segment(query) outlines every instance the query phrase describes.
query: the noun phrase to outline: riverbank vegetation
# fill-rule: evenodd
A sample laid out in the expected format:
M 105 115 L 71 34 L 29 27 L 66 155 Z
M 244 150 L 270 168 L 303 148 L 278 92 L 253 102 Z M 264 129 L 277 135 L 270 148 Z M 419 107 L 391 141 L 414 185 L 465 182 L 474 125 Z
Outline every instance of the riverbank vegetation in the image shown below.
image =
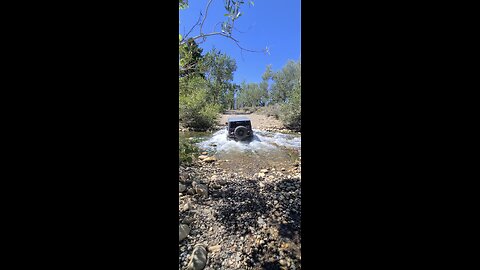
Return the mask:
M 225 7 L 226 13 L 221 32 L 203 33 L 202 27 L 206 17 L 199 18 L 198 23 L 191 28 L 199 28 L 198 34 L 191 37 L 179 35 L 179 124 L 185 128 L 201 131 L 210 129 L 215 126 L 218 115 L 226 110 L 237 109 L 246 109 L 250 111 L 260 111 L 277 118 L 290 130 L 301 131 L 301 65 L 300 61 L 289 60 L 279 71 L 272 70 L 272 66 L 268 65 L 262 76 L 262 81 L 258 83 L 250 82 L 244 82 L 237 84 L 233 82 L 233 77 L 237 67 L 236 61 L 225 53 L 214 48 L 206 54 L 198 44 L 208 36 L 217 35 L 230 39 L 238 45 L 238 40 L 232 36 L 232 29 L 235 21 L 242 15 L 240 10 L 245 1 L 227 1 Z M 188 0 L 179 0 L 179 9 L 188 8 Z M 253 1 L 249 1 L 248 5 L 253 5 Z M 210 1 L 205 8 L 207 12 Z M 246 50 L 240 46 L 240 50 Z

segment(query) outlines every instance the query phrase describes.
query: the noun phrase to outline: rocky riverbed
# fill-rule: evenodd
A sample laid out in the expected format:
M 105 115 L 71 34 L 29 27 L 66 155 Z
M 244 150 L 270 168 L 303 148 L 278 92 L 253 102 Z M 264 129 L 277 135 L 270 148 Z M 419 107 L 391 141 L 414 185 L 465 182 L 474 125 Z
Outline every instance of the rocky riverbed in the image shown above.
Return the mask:
M 179 185 L 179 269 L 301 269 L 301 247 L 300 243 L 301 225 L 301 157 L 295 162 L 283 167 L 266 167 L 254 172 L 250 170 L 239 168 L 235 170 L 221 165 L 228 162 L 204 155 L 190 166 L 180 166 Z

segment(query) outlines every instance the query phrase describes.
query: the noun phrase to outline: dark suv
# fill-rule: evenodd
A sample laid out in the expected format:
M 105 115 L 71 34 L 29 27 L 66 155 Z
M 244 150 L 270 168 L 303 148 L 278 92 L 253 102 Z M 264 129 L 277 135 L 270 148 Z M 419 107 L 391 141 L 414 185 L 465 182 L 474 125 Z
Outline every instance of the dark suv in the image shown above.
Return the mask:
M 227 135 L 227 139 L 232 139 L 236 141 L 240 141 L 249 140 L 253 138 L 253 132 L 250 119 L 249 119 L 245 117 L 231 117 L 233 118 L 228 118 L 228 120 L 226 123 Z

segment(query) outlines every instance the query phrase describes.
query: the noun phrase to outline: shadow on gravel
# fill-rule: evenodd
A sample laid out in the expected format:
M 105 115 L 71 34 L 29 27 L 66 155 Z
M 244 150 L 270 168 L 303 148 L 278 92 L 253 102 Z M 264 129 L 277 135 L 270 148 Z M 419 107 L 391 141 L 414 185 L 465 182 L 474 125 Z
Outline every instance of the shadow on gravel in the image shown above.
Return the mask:
M 262 265 L 262 269 L 271 270 L 277 270 L 281 269 L 280 266 L 281 265 L 277 262 L 267 262 Z
M 271 211 L 270 207 L 267 205 L 265 196 L 259 192 L 259 188 L 257 180 L 246 180 L 234 186 L 229 186 L 224 192 L 223 203 L 216 207 L 217 212 L 216 217 L 219 222 L 223 224 L 227 230 L 233 233 L 238 233 L 244 236 L 250 232 L 248 227 L 253 227 L 254 231 L 258 229 L 259 225 L 256 218 L 261 215 L 269 215 Z
M 286 207 L 287 211 L 286 210 L 287 214 L 286 218 L 287 222 L 286 224 L 281 223 L 278 228 L 279 230 L 279 235 L 283 238 L 287 238 L 291 240 L 300 236 L 301 232 L 301 216 L 300 212 L 301 210 L 299 206 L 296 210 L 288 203 L 286 204 L 290 207 Z M 300 187 L 297 181 L 299 180 L 287 179 L 282 179 L 277 185 L 284 193 L 293 192 Z M 299 198 L 292 198 L 295 199 L 301 199 Z

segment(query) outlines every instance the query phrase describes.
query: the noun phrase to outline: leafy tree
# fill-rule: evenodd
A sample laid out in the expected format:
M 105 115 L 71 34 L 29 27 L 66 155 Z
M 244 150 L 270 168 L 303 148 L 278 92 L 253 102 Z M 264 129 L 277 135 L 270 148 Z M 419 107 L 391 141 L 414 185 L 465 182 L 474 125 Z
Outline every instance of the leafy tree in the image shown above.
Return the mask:
M 181 77 L 179 87 L 179 121 L 186 127 L 196 130 L 206 130 L 215 125 L 215 121 L 220 110 L 220 105 L 209 102 L 208 96 L 209 92 L 208 82 L 203 78 L 199 76 L 182 78 Z
M 203 51 L 193 39 L 189 39 L 188 41 L 179 47 L 179 62 L 180 66 L 179 75 L 180 77 L 184 77 L 192 74 L 196 74 L 204 76 L 201 72 L 202 66 L 201 68 L 203 58 L 202 53 Z
M 281 108 L 281 113 L 280 117 L 285 127 L 294 130 L 301 131 L 301 81 L 295 85 L 291 92 L 289 93 L 288 102 L 284 104 Z
M 204 64 L 205 76 L 207 80 L 210 84 L 210 95 L 212 103 L 218 103 L 222 105 L 222 107 L 227 108 L 228 104 L 226 96 L 228 92 L 232 87 L 231 82 L 233 79 L 233 74 L 237 68 L 236 61 L 227 55 L 215 49 L 207 53 L 204 58 Z
M 242 51 L 257 52 L 264 52 L 268 53 L 268 47 L 260 51 L 247 49 L 241 46 L 239 40 L 233 36 L 233 32 L 235 23 L 242 15 L 241 7 L 245 4 L 245 0 L 224 0 L 224 7 L 226 11 L 224 15 L 225 19 L 224 21 L 217 23 L 221 25 L 221 31 L 204 32 L 204 25 L 207 18 L 210 6 L 213 0 L 209 0 L 207 1 L 204 13 L 200 13 L 200 15 L 197 21 L 185 35 L 186 36 L 179 35 L 179 45 L 186 43 L 189 38 L 190 34 L 196 30 L 195 35 L 190 38 L 201 43 L 205 41 L 207 37 L 212 36 L 222 36 L 233 41 Z M 188 7 L 188 0 L 179 0 L 179 8 L 180 10 L 184 9 Z M 249 6 L 254 6 L 254 1 L 248 1 Z
M 299 83 L 301 72 L 300 66 L 300 62 L 296 62 L 290 59 L 285 66 L 279 71 L 274 73 L 272 77 L 273 81 L 273 84 L 271 88 L 271 98 L 273 103 L 282 102 L 286 102 L 290 92 L 295 86 L 295 85 Z
M 254 83 L 248 83 L 242 82 L 238 96 L 237 100 L 237 104 L 241 107 L 254 107 L 263 106 L 264 104 L 264 93 L 258 84 Z

